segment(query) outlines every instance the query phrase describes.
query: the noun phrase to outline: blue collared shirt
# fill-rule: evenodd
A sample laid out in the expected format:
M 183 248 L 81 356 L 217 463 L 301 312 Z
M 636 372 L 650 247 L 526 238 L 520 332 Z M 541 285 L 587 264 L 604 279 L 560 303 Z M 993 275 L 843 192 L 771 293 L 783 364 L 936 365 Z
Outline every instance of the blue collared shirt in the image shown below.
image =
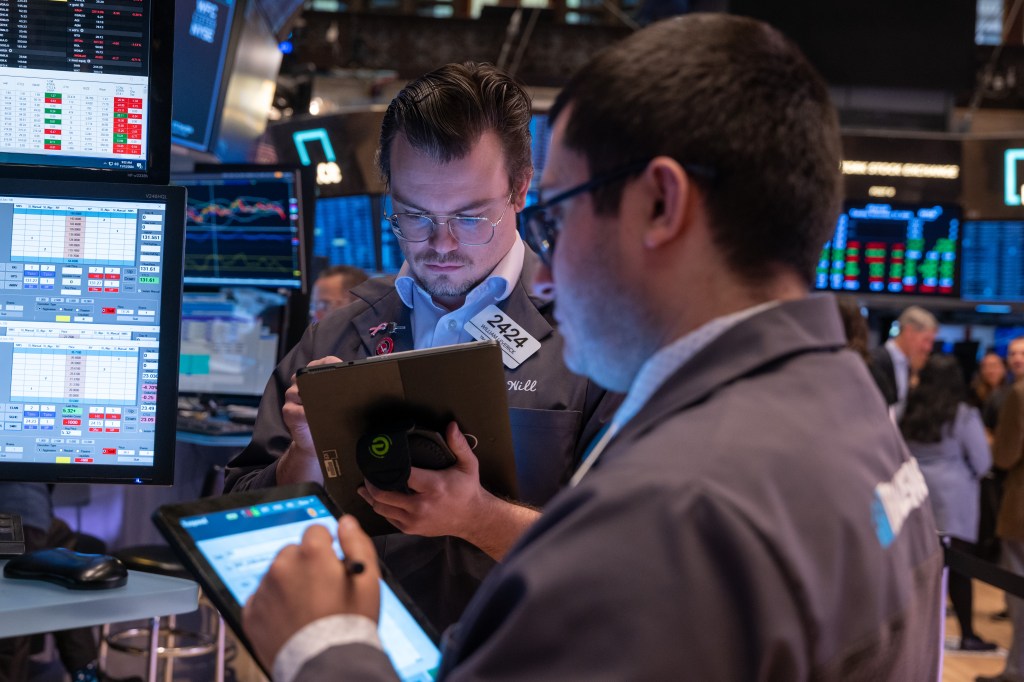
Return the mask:
M 467 294 L 463 306 L 453 311 L 449 311 L 435 303 L 430 294 L 419 285 L 411 275 L 409 265 L 404 262 L 395 282 L 396 289 L 403 303 L 412 310 L 412 327 L 414 348 L 418 349 L 469 342 L 474 340 L 464 328 L 466 323 L 490 305 L 495 304 L 509 297 L 521 275 L 525 253 L 525 245 L 517 233 L 513 245 L 488 276 Z

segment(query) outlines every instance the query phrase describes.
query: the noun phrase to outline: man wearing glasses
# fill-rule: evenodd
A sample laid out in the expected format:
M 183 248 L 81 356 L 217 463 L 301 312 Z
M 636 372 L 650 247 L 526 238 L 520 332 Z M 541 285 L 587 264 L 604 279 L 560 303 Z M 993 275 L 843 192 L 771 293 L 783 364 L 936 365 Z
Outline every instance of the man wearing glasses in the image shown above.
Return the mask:
M 373 278 L 351 292 L 358 300 L 314 324 L 274 372 L 263 397 L 251 444 L 232 462 L 225 488 L 239 490 L 323 479 L 292 374 L 305 365 L 473 341 L 465 323 L 491 309 L 499 310 L 524 333 L 539 341 L 539 350 L 506 360 L 506 378 L 521 499 L 525 504 L 498 499 L 480 486 L 474 455 L 469 451 L 453 468 L 438 472 L 414 469 L 409 482 L 416 495 L 379 490 L 367 482 L 364 496 L 374 509 L 407 535 L 387 536 L 385 560 L 439 630 L 456 620 L 482 578 L 540 512 L 536 511 L 569 479 L 587 445 L 612 411 L 603 389 L 566 369 L 550 301 L 530 295 L 529 285 L 540 262 L 520 238 L 515 224 L 532 176 L 529 97 L 515 81 L 489 65 L 451 64 L 408 84 L 391 103 L 383 119 L 378 163 L 390 189 L 392 213 L 387 217 L 407 259 L 396 278 Z
M 808 294 L 822 246 L 834 228 L 841 194 L 839 123 L 825 84 L 786 37 L 760 22 L 720 13 L 692 14 L 651 25 L 599 54 L 571 79 L 549 114 L 554 131 L 541 184 L 542 201 L 529 219 L 529 233 L 546 265 L 538 269 L 536 286 L 556 298 L 568 365 L 612 390 L 629 390 L 621 406 L 576 475 L 490 575 L 447 640 L 439 679 L 555 682 L 583 680 L 802 681 L 936 681 L 940 653 L 942 553 L 928 506 L 926 487 L 861 359 L 847 349 L 834 297 Z M 323 527 L 308 530 L 301 545 L 283 549 L 244 611 L 245 630 L 262 660 L 275 663 L 277 681 L 394 680 L 394 672 L 376 640 L 378 574 L 345 575 Z M 338 537 L 347 556 L 375 567 L 373 546 L 351 518 L 342 517 Z

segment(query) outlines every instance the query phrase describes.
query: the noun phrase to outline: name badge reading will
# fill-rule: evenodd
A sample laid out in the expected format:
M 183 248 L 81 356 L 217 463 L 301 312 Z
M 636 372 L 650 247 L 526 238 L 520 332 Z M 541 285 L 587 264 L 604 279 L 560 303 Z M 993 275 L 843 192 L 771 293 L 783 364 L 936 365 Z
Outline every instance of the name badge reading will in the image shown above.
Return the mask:
M 465 324 L 464 329 L 476 340 L 497 340 L 503 352 L 503 364 L 510 369 L 515 369 L 542 347 L 540 343 L 506 314 L 495 305 L 490 305 Z

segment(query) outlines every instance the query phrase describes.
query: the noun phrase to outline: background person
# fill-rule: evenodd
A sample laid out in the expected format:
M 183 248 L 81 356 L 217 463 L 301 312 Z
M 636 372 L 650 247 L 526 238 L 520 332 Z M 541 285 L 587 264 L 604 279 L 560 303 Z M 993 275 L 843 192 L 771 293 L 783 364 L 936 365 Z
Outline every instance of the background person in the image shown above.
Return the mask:
M 916 375 L 924 365 L 933 348 L 938 329 L 938 322 L 932 313 L 918 306 L 911 306 L 903 310 L 897 321 L 899 331 L 896 337 L 888 340 L 881 346 L 871 351 L 870 371 L 890 408 L 897 423 L 902 416 L 909 388 L 916 382 Z
M 900 428 L 911 452 L 918 462 L 928 486 L 930 499 L 938 530 L 950 537 L 952 546 L 960 550 L 973 553 L 977 538 L 979 518 L 980 479 L 991 467 L 991 455 L 979 411 L 964 401 L 966 390 L 960 365 L 954 357 L 947 355 L 931 355 L 920 372 L 918 385 L 910 390 Z M 948 575 L 948 591 L 961 631 L 960 649 L 968 651 L 991 651 L 997 648 L 995 644 L 983 640 L 976 635 L 972 625 L 973 604 L 972 583 L 970 577 L 951 570 Z
M 350 293 L 351 289 L 366 281 L 369 277 L 365 271 L 358 267 L 346 265 L 334 265 L 326 268 L 320 272 L 313 285 L 310 300 L 310 316 L 312 321 L 319 322 L 330 312 L 343 307 L 355 301 L 355 297 Z
M 1024 337 L 1017 337 L 1008 344 L 1007 362 L 1014 379 L 1014 383 L 1001 408 L 992 453 L 993 465 L 1006 473 L 995 533 L 1000 538 L 1000 560 L 1004 567 L 1019 575 L 1024 575 Z M 993 677 L 977 677 L 978 682 L 1014 682 L 1024 678 L 1024 600 L 1006 594 L 1012 628 L 1012 638 L 1003 673 Z
M 994 350 L 989 350 L 984 355 L 972 380 L 967 402 L 980 410 L 989 445 L 993 446 L 1000 410 L 1012 384 L 1005 360 Z M 978 556 L 995 563 L 999 557 L 999 542 L 995 532 L 996 520 L 1001 502 L 1005 471 L 993 468 L 984 475 L 980 483 L 981 493 L 978 535 L 975 551 Z M 1006 610 L 995 615 L 1002 620 L 1009 616 Z
M 994 437 L 999 411 L 1012 384 L 1005 360 L 994 350 L 989 350 L 984 355 L 979 363 L 978 369 L 971 382 L 968 402 L 979 409 L 989 437 L 990 443 Z

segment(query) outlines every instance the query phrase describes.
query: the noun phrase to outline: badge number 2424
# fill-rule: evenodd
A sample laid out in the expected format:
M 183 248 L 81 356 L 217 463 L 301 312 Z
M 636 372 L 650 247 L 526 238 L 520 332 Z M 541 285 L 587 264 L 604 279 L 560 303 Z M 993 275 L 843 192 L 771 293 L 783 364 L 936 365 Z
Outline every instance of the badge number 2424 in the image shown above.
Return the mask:
M 509 369 L 514 369 L 538 350 L 541 344 L 535 338 L 495 305 L 491 305 L 473 317 L 464 327 L 477 340 L 493 339 L 498 341 L 503 353 L 503 362 Z
M 499 313 L 486 321 L 486 324 L 497 331 L 505 340 L 511 342 L 517 348 L 522 348 L 527 345 L 529 339 L 525 336 L 521 330 L 511 322 L 507 321 L 504 315 Z

